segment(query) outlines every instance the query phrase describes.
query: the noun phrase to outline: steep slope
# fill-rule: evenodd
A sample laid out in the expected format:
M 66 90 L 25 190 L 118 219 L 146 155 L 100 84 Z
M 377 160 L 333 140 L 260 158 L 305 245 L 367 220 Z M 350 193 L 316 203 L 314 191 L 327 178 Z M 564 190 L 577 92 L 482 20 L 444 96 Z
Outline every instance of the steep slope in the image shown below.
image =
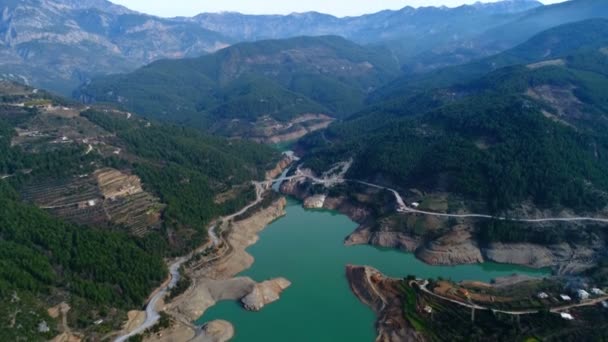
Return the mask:
M 213 54 L 195 59 L 156 62 L 131 74 L 111 76 L 94 80 L 80 90 L 80 98 L 87 101 L 116 102 L 127 108 L 161 119 L 186 122 L 215 131 L 221 131 L 223 126 L 235 120 L 243 121 L 245 125 L 265 117 L 281 122 L 286 122 L 301 114 L 316 113 L 343 116 L 360 108 L 367 94 L 391 78 L 398 68 L 395 62 L 380 51 L 365 48 L 335 36 L 320 37 L 303 37 L 284 40 L 275 40 L 238 44 Z
M 23 339 L 35 341 L 48 340 L 60 332 L 84 334 L 95 341 L 111 331 L 119 330 L 126 317 L 126 311 L 139 308 L 152 290 L 164 280 L 167 272 L 163 258 L 185 254 L 207 240 L 207 225 L 219 216 L 235 212 L 256 197 L 250 181 L 264 178 L 266 170 L 275 166 L 279 154 L 264 146 L 243 142 L 232 142 L 204 135 L 192 130 L 143 120 L 132 114 L 107 107 L 86 107 L 39 90 L 0 81 L 0 246 L 0 297 L 3 304 L 0 310 L 0 339 L 10 341 Z M 66 315 L 67 326 L 61 323 L 61 311 Z
M 95 75 L 130 71 L 142 65 L 161 58 L 176 58 L 199 55 L 217 50 L 231 42 L 219 34 L 203 29 L 198 24 L 158 18 L 133 12 L 105 1 L 24 0 L 5 3 L 1 6 L 2 14 L 0 21 L 0 74 L 6 79 L 11 79 L 68 94 L 82 82 Z
M 557 59 L 578 50 L 595 49 L 608 45 L 608 19 L 590 19 L 583 21 L 561 25 L 542 32 L 523 43 L 513 48 L 493 56 L 466 64 L 446 68 L 420 75 L 404 75 L 372 94 L 370 98 L 372 102 L 380 100 L 384 101 L 408 92 L 448 86 L 469 81 L 501 68 L 518 64 L 533 63 L 545 60 Z
M 484 211 L 503 211 L 530 205 L 551 209 L 566 207 L 585 212 L 603 210 L 606 204 L 608 184 L 604 175 L 608 169 L 606 123 L 608 99 L 604 91 L 608 85 L 607 59 L 601 47 L 585 51 L 577 51 L 560 59 L 500 69 L 479 80 L 456 86 L 403 97 L 377 106 L 340 124 L 333 125 L 320 137 L 310 137 L 302 143 L 311 152 L 304 163 L 321 171 L 334 161 L 355 157 L 349 178 L 381 180 L 405 190 L 415 187 L 424 191 L 448 193 L 467 200 L 484 202 Z

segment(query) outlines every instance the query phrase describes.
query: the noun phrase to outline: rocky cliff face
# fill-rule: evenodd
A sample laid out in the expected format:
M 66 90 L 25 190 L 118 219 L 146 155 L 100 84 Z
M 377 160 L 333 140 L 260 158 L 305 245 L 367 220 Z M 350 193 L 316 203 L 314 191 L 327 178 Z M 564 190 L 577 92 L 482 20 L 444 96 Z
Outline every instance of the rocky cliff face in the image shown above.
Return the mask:
M 230 40 L 217 33 L 206 30 L 194 23 L 159 18 L 137 13 L 103 0 L 76 1 L 72 0 L 21 0 L 0 4 L 0 75 L 4 78 L 38 86 L 69 95 L 80 83 L 95 75 L 130 71 L 137 67 L 161 58 L 176 58 L 199 55 L 216 50 L 229 44 Z
M 457 230 L 449 233 L 441 237 L 422 246 L 416 252 L 417 257 L 427 263 L 435 265 L 445 265 L 464 264 L 479 263 L 484 261 L 481 251 L 476 242 L 469 231 Z
M 582 272 L 591 268 L 596 265 L 600 256 L 604 253 L 605 247 L 603 244 L 596 244 L 588 246 L 584 245 L 569 244 L 565 243 L 556 245 L 543 246 L 526 243 L 516 243 L 510 244 L 498 243 L 494 243 L 485 248 L 481 249 L 485 260 L 501 263 L 515 264 L 539 268 L 546 267 L 555 268 L 558 274 L 574 274 Z
M 278 162 L 275 168 L 266 172 L 265 179 L 270 180 L 276 179 L 293 161 L 293 157 L 291 156 L 285 156 Z
M 389 248 L 393 248 L 409 252 L 413 252 L 417 250 L 422 243 L 421 239 L 413 237 L 405 233 L 389 231 L 376 231 L 367 226 L 361 226 L 345 239 L 345 244 L 349 246 L 354 245 L 368 244 L 381 247 Z

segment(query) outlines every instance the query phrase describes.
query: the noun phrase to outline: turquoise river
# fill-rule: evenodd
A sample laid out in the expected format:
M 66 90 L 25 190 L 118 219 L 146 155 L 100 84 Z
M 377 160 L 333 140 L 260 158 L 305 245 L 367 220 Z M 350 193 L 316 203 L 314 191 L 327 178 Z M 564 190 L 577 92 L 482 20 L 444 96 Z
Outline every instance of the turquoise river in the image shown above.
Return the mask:
M 548 271 L 491 263 L 455 266 L 430 266 L 416 259 L 413 254 L 367 246 L 347 247 L 343 245 L 344 238 L 358 226 L 346 216 L 331 211 L 305 210 L 296 200 L 289 200 L 286 209 L 286 215 L 268 226 L 260 235 L 260 240 L 247 251 L 256 258 L 253 266 L 239 275 L 248 276 L 259 282 L 278 277 L 284 277 L 292 282 L 292 286 L 283 292 L 280 300 L 265 307 L 259 312 L 247 312 L 235 301 L 224 301 L 209 309 L 199 320 L 199 324 L 217 319 L 223 319 L 232 322 L 236 330 L 234 341 L 241 342 L 255 341 L 328 342 L 340 341 L 369 342 L 375 339 L 374 323 L 376 317 L 371 310 L 360 302 L 351 291 L 345 277 L 345 266 L 349 264 L 373 266 L 389 276 L 404 277 L 409 274 L 425 278 L 439 276 L 456 280 L 470 280 L 489 281 L 494 278 L 516 273 L 537 276 L 549 275 Z

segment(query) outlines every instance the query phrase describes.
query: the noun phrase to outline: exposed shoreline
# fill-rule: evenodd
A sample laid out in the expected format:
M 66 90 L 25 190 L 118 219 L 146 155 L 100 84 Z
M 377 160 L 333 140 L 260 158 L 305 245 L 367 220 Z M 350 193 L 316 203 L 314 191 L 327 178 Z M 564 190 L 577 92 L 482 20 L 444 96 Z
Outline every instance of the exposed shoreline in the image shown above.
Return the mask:
M 225 240 L 230 247 L 228 252 L 202 269 L 187 271 L 193 282 L 186 292 L 166 304 L 163 303 L 159 309 L 168 313 L 176 320 L 171 328 L 162 331 L 160 335 L 147 336 L 146 341 L 226 341 L 232 338 L 234 329 L 230 323 L 225 321 L 217 322 L 206 322 L 205 327 L 197 327 L 192 323 L 201 317 L 205 311 L 221 300 L 240 300 L 253 292 L 258 283 L 248 277 L 234 277 L 251 266 L 255 259 L 245 250 L 250 246 L 256 243 L 259 239 L 258 234 L 271 223 L 285 214 L 286 199 L 281 197 L 269 206 L 260 210 L 245 220 L 234 222 Z
M 292 196 L 305 203 L 311 203 L 313 207 L 335 210 L 348 217 L 360 226 L 345 238 L 345 245 L 358 245 L 367 244 L 379 247 L 397 249 L 412 253 L 420 260 L 430 265 L 445 265 L 449 266 L 490 262 L 523 266 L 537 269 L 550 268 L 557 274 L 577 274 L 595 266 L 597 257 L 604 246 L 596 245 L 577 245 L 565 243 L 548 246 L 530 243 L 492 243 L 488 245 L 481 245 L 472 235 L 470 231 L 464 230 L 455 230 L 432 241 L 426 241 L 418 237 L 407 234 L 403 232 L 371 229 L 375 221 L 370 209 L 362 204 L 353 202 L 347 198 L 323 196 L 323 200 L 319 202 L 319 195 L 313 195 L 308 192 L 307 185 L 296 180 L 291 180 L 284 183 L 281 189 L 282 193 Z M 418 215 L 415 213 L 407 213 L 407 215 Z

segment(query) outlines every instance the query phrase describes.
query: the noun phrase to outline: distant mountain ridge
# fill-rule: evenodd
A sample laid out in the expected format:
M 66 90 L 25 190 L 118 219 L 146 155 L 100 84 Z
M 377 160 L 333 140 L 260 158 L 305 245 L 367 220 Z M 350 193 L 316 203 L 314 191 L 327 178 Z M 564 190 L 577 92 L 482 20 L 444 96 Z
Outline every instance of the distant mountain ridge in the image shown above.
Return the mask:
M 130 110 L 149 116 L 172 121 L 185 122 L 207 130 L 217 131 L 223 123 L 241 119 L 250 129 L 255 129 L 250 123 L 265 117 L 282 122 L 286 122 L 304 114 L 325 114 L 337 117 L 342 117 L 360 109 L 369 93 L 394 77 L 400 67 L 385 51 L 363 47 L 338 36 L 300 37 L 282 40 L 270 40 L 236 44 L 213 54 L 192 59 L 158 61 L 129 74 L 113 75 L 96 79 L 79 89 L 78 98 L 88 102 L 115 102 Z
M 214 13 L 203 13 L 189 19 L 198 22 L 201 26 L 213 31 L 220 32 L 237 40 L 279 39 L 304 35 L 339 35 L 359 43 L 371 43 L 390 39 L 398 34 L 412 29 L 412 23 L 405 20 L 415 21 L 426 26 L 440 24 L 432 17 L 430 21 L 424 17 L 435 16 L 447 19 L 451 16 L 458 16 L 464 14 L 472 15 L 477 12 L 488 15 L 495 14 L 507 14 L 523 12 L 544 5 L 537 0 L 506 0 L 501 2 L 485 3 L 478 2 L 473 5 L 463 5 L 455 8 L 441 7 L 422 7 L 416 8 L 408 6 L 398 10 L 386 10 L 375 13 L 358 16 L 339 18 L 331 15 L 315 12 L 294 13 L 287 15 L 249 15 L 236 12 Z M 419 26 L 414 29 L 424 29 Z
M 464 46 L 471 39 L 492 28 L 516 19 L 527 11 L 544 5 L 536 0 L 507 0 L 493 3 L 477 3 L 473 5 L 465 5 L 454 8 L 442 7 L 422 7 L 416 8 L 408 6 L 398 10 L 387 10 L 361 16 L 339 18 L 329 15 L 315 12 L 297 13 L 286 15 L 245 15 L 237 13 L 203 13 L 191 19 L 208 29 L 219 32 L 236 40 L 279 39 L 303 35 L 338 35 L 362 44 L 383 45 L 390 48 L 402 64 L 424 51 L 446 45 Z
M 158 59 L 198 56 L 229 45 L 234 42 L 219 34 L 202 28 L 197 24 L 160 18 L 138 13 L 102 0 L 77 1 L 73 0 L 11 0 L 1 3 L 2 16 L 0 20 L 0 75 L 6 78 L 68 94 L 78 85 L 94 75 L 129 71 Z
M 527 41 L 512 48 L 495 55 L 468 63 L 449 67 L 423 74 L 409 74 L 396 79 L 370 96 L 370 102 L 377 102 L 400 96 L 405 93 L 434 88 L 450 86 L 459 83 L 465 83 L 497 69 L 513 65 L 539 62 L 544 60 L 563 57 L 567 53 L 582 49 L 596 49 L 608 44 L 608 19 L 597 18 L 557 26 L 542 32 L 536 35 Z
M 461 7 L 453 9 L 428 7 L 416 9 L 408 7 L 398 11 L 385 11 L 358 17 L 340 18 L 318 13 L 306 13 L 283 16 L 248 16 L 234 13 L 216 14 L 202 14 L 192 18 L 160 18 L 136 12 L 104 0 L 5 0 L 0 3 L 0 77 L 30 84 L 67 94 L 80 84 L 97 75 L 127 72 L 158 59 L 196 57 L 242 41 L 276 38 L 287 38 L 305 35 L 339 35 L 363 44 L 382 44 L 394 47 L 395 58 L 414 54 L 428 47 L 419 43 L 442 45 L 453 33 L 468 37 L 471 26 L 460 27 L 464 17 L 477 23 L 472 33 L 506 22 L 503 13 L 519 13 L 542 4 L 532 0 L 513 1 Z M 441 28 L 435 33 L 427 34 L 434 25 Z M 449 24 L 452 18 L 460 23 Z M 449 22 L 440 27 L 437 23 Z
M 561 4 L 546 6 L 535 0 L 506 0 L 490 3 L 479 3 L 452 8 L 442 7 L 408 7 L 394 11 L 388 10 L 362 16 L 341 18 L 314 12 L 287 15 L 253 16 L 235 13 L 201 14 L 191 18 L 160 18 L 135 12 L 103 0 L 4 0 L 0 5 L 0 78 L 15 80 L 66 94 L 95 76 L 127 72 L 157 60 L 200 56 L 239 42 L 304 36 L 338 35 L 360 44 L 389 49 L 385 53 L 399 63 L 405 73 L 421 73 L 495 54 L 524 41 L 542 30 L 565 23 L 597 17 L 608 17 L 608 3 L 600 0 L 573 0 Z
M 115 3 L 105 0 L 54 0 L 55 3 L 60 4 L 72 9 L 97 9 L 106 12 L 116 14 L 134 14 L 138 12 L 129 9 L 121 5 L 113 4 Z

